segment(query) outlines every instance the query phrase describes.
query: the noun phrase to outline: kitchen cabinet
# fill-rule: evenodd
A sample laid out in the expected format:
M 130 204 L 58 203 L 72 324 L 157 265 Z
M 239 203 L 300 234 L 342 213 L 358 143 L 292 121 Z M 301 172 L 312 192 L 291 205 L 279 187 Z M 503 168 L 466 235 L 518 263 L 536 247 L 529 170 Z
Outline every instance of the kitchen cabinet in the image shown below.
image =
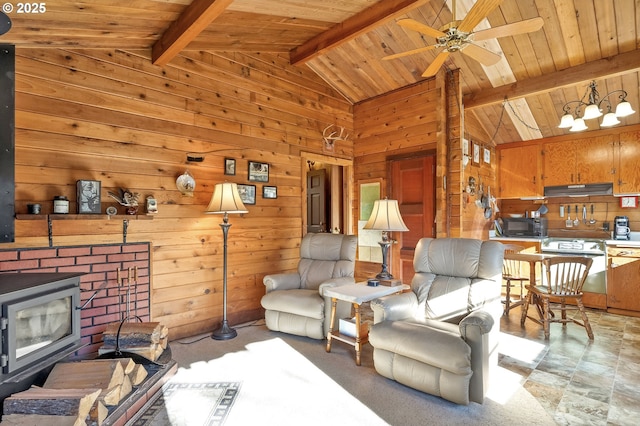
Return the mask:
M 614 192 L 617 194 L 635 194 L 640 193 L 640 170 L 637 165 L 640 158 L 640 132 L 628 132 L 620 135 L 620 140 L 614 144 L 615 150 L 615 166 L 616 172 L 614 180 Z
M 514 147 L 512 148 L 504 148 L 499 150 L 499 198 L 515 198 L 540 197 L 544 194 L 541 179 L 542 172 L 541 165 L 542 164 L 539 144 Z
M 607 289 L 607 307 L 609 312 L 620 314 L 636 316 L 640 316 L 640 282 L 637 280 L 640 275 L 640 248 L 634 247 L 615 246 L 608 248 Z
M 611 136 L 604 136 L 565 142 L 553 142 L 544 144 L 543 158 L 544 186 L 613 182 L 615 177 L 614 150 L 614 144 Z

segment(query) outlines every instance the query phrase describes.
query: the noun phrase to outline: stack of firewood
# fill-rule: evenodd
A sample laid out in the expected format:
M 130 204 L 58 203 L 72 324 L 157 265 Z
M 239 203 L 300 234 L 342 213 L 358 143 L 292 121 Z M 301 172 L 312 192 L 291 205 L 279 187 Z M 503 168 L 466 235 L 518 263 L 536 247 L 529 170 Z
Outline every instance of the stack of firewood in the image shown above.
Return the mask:
M 103 334 L 103 345 L 99 349 L 99 355 L 115 352 L 117 347 L 121 351 L 140 355 L 152 361 L 156 361 L 167 347 L 168 339 L 168 328 L 162 325 L 158 322 L 133 322 L 129 323 L 113 323 L 109 324 Z
M 42 387 L 34 386 L 25 391 L 14 394 L 5 399 L 3 407 L 3 424 L 12 425 L 86 425 L 88 419 L 93 424 L 101 425 L 108 414 L 108 407 L 117 405 L 132 391 L 133 387 L 141 383 L 147 377 L 147 371 L 142 364 L 137 364 L 130 358 L 100 359 L 56 364 Z

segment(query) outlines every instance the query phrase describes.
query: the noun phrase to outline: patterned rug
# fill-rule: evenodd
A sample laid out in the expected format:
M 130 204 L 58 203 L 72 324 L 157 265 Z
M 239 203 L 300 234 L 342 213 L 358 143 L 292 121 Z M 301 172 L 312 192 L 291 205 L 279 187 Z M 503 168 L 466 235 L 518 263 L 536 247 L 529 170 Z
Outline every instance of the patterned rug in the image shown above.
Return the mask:
M 126 426 L 214 426 L 223 425 L 240 391 L 241 382 L 193 383 L 176 383 L 171 381 L 163 386 L 162 391 L 157 393 L 138 414 L 135 418 L 128 422 Z

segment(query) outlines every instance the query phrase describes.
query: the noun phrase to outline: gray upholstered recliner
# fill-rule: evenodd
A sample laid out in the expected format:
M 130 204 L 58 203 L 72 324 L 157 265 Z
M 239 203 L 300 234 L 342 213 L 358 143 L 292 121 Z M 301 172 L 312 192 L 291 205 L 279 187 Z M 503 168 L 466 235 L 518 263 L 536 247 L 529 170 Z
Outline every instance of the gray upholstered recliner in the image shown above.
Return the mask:
M 500 318 L 502 314 L 501 299 L 501 277 L 503 258 L 503 247 L 501 243 L 470 239 L 446 238 L 440 239 L 422 238 L 417 245 L 414 258 L 415 275 L 411 284 L 411 291 L 374 300 L 370 303 L 374 313 L 374 324 L 370 329 L 369 340 L 374 349 L 374 367 L 379 374 L 421 391 L 435 395 L 459 404 L 482 403 L 487 390 L 490 370 L 497 365 Z
M 324 287 L 342 285 L 355 282 L 354 275 L 357 240 L 356 236 L 350 235 L 319 233 L 309 233 L 302 238 L 300 249 L 300 258 L 297 273 L 266 275 L 262 281 L 266 287 L 266 295 L 260 300 L 265 312 L 266 325 L 271 330 L 319 339 L 325 339 L 330 323 L 331 300 L 322 295 Z M 339 301 L 335 318 L 342 318 L 351 316 L 351 304 Z

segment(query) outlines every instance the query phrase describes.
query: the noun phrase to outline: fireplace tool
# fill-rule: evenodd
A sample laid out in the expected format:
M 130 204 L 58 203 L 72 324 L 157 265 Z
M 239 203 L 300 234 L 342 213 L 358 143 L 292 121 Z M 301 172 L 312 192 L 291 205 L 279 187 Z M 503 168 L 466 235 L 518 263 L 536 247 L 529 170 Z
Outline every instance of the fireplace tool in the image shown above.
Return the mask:
M 118 307 L 121 320 L 116 335 L 116 344 L 115 351 L 103 354 L 97 357 L 100 359 L 107 359 L 130 358 L 137 364 L 150 365 L 163 365 L 169 362 L 172 357 L 169 345 L 168 344 L 158 359 L 154 361 L 139 354 L 127 351 L 120 350 L 120 335 L 123 325 L 133 319 L 137 319 L 140 323 L 144 321 L 138 316 L 138 270 L 137 266 L 133 268 L 133 275 L 132 268 L 128 268 L 127 283 L 127 287 L 126 294 L 123 296 L 121 290 L 123 286 L 123 279 L 120 268 L 117 269 L 117 281 L 120 294 Z M 134 296 L 133 300 L 134 308 L 134 317 L 131 316 L 131 286 L 133 280 Z M 126 303 L 125 316 L 122 315 L 122 305 L 123 297 Z

